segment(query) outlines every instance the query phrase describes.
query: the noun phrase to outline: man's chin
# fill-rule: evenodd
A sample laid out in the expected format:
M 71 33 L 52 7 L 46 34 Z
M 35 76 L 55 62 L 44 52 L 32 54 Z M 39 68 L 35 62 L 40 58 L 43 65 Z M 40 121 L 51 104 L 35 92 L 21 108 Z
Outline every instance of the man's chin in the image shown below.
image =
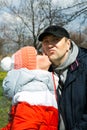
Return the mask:
M 50 61 L 54 61 L 55 57 L 54 55 L 50 55 L 49 57 Z

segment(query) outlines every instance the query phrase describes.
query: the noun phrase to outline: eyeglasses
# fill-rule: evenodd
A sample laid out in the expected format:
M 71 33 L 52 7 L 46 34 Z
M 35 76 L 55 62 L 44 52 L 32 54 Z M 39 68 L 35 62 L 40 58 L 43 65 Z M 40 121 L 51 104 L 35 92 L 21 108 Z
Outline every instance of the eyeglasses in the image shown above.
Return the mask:
M 60 38 L 55 38 L 51 40 L 47 40 L 47 39 L 42 41 L 42 44 L 45 45 L 52 44 L 56 44 L 62 39 Z

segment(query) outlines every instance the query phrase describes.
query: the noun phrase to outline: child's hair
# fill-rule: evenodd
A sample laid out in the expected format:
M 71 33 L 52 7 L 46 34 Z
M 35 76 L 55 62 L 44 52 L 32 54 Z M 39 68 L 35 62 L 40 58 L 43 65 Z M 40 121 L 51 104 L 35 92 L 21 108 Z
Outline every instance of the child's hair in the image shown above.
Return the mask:
M 12 57 L 6 57 L 1 60 L 1 68 L 6 71 L 8 71 L 12 69 L 12 68 L 16 69 L 25 68 L 30 69 L 28 70 L 36 69 L 36 65 L 37 67 L 36 62 L 36 57 L 37 53 L 36 49 L 32 46 L 28 46 L 21 48 L 21 49 L 14 53 Z

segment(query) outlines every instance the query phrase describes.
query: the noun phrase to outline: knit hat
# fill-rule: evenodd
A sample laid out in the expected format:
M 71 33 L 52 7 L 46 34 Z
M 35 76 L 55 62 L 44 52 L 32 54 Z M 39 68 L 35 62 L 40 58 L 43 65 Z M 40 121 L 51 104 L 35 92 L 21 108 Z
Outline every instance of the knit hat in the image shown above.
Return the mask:
M 1 60 L 1 67 L 6 71 L 8 71 L 12 69 L 12 68 L 16 69 L 25 68 L 30 69 L 28 70 L 36 69 L 36 58 L 37 52 L 35 48 L 31 46 L 26 46 L 28 47 L 24 47 L 19 50 L 15 53 L 14 53 L 12 57 L 8 57 L 8 59 L 6 56 L 5 58 Z M 9 58 L 9 62 L 8 61 Z
M 42 41 L 45 36 L 49 35 L 53 35 L 57 37 L 62 38 L 64 37 L 69 38 L 70 37 L 68 32 L 67 31 L 67 30 L 62 27 L 55 25 L 53 25 L 48 27 L 44 30 L 45 31 L 41 33 L 38 38 L 39 41 Z

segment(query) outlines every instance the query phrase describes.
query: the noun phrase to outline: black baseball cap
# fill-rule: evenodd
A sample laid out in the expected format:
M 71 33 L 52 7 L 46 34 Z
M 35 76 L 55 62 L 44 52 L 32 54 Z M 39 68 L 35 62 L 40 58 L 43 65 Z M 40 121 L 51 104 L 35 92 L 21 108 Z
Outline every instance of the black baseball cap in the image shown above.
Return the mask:
M 50 35 L 50 34 L 60 38 L 67 37 L 65 38 L 70 38 L 69 33 L 68 34 L 67 30 L 60 26 L 54 25 L 48 27 L 39 35 L 38 40 L 41 41 L 42 41 L 45 36 Z

